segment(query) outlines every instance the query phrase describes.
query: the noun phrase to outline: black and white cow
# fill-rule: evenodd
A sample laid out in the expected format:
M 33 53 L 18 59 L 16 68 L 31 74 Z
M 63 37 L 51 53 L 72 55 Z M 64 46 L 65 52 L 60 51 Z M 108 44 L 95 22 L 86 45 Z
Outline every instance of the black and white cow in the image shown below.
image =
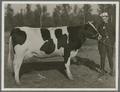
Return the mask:
M 15 79 L 18 84 L 20 84 L 19 76 L 19 72 L 22 62 L 23 64 L 23 59 L 25 59 L 34 56 L 41 58 L 49 57 L 54 56 L 63 56 L 64 58 L 65 70 L 68 77 L 71 81 L 73 78 L 70 69 L 70 59 L 75 56 L 76 56 L 77 53 L 79 48 L 80 48 L 87 38 L 96 39 L 100 37 L 100 35 L 99 33 L 95 27 L 91 22 L 87 22 L 89 23 L 82 25 L 78 26 L 74 26 L 66 27 L 68 26 L 60 27 L 41 28 L 22 27 L 17 27 L 13 29 L 10 35 L 9 42 L 9 49 L 8 62 L 8 64 L 10 68 L 13 64 L 13 70 L 15 74 Z M 13 52 L 14 53 L 13 60 L 12 62 L 12 57 L 11 52 Z

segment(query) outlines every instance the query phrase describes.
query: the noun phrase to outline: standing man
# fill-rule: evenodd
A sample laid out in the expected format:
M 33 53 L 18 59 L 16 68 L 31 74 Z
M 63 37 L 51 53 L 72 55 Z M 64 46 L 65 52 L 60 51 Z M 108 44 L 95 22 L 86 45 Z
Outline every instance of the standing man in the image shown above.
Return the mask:
M 101 74 L 104 75 L 105 73 L 105 62 L 106 56 L 108 58 L 110 70 L 109 74 L 112 76 L 113 74 L 113 51 L 115 39 L 115 31 L 113 25 L 107 12 L 104 12 L 100 14 L 101 19 L 102 21 L 99 27 L 99 31 L 102 36 L 102 39 L 98 41 L 98 48 L 100 56 L 100 60 Z

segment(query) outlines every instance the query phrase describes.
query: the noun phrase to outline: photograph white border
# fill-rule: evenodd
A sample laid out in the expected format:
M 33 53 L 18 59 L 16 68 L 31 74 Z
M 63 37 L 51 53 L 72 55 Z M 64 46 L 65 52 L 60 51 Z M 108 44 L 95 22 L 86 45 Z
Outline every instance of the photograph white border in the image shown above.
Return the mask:
M 1 64 L 2 62 L 1 67 L 1 89 L 4 91 L 117 91 L 118 89 L 118 69 L 119 71 L 118 66 L 118 57 L 119 53 L 118 55 L 119 51 L 118 49 L 119 43 L 119 1 L 2 1 L 2 14 L 1 19 L 2 17 L 2 23 L 1 28 L 2 26 L 2 37 L 1 35 L 2 39 L 1 37 L 2 41 L 2 53 L 1 55 L 2 59 Z M 115 61 L 116 59 L 116 70 L 115 74 L 116 78 L 114 79 L 116 79 L 115 88 L 4 88 L 4 49 L 5 51 L 4 46 L 4 40 L 5 42 L 4 37 L 4 14 L 5 10 L 4 5 L 7 4 L 26 4 L 24 3 L 35 4 L 39 4 L 37 3 L 44 4 L 57 4 L 55 3 L 60 4 L 116 4 L 116 44 L 115 42 L 116 46 L 115 55 L 116 56 Z

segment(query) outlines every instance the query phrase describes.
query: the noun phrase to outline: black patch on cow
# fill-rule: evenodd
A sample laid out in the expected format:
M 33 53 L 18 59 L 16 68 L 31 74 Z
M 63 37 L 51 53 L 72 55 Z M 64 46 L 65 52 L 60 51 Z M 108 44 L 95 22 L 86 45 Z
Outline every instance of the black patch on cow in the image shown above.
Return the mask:
M 42 46 L 40 49 L 40 50 L 45 52 L 47 54 L 51 54 L 55 49 L 55 45 L 53 41 L 53 39 L 51 39 L 50 33 L 48 29 L 44 28 L 41 29 L 41 34 L 44 41 L 46 41 Z
M 24 44 L 25 41 L 27 37 L 27 36 L 25 32 L 18 28 L 16 28 L 12 30 L 11 34 L 10 34 L 12 38 L 12 43 L 14 48 L 17 44 L 23 45 L 21 44 Z
M 80 26 L 73 26 L 67 27 L 67 28 L 69 35 L 69 46 L 70 50 L 76 50 L 80 48 L 84 42 L 85 42 L 86 38 L 84 34 L 84 26 L 82 25 Z
M 47 54 L 51 54 L 55 49 L 55 45 L 53 41 L 53 39 L 50 39 L 44 43 L 40 49 L 40 50 L 45 52 Z
M 41 34 L 44 41 L 47 40 L 51 39 L 49 30 L 45 28 L 42 28 L 41 30 Z
M 66 34 L 62 34 L 62 29 L 56 29 L 55 31 L 55 35 L 57 39 L 58 43 L 57 42 L 57 47 L 58 49 L 62 47 L 65 47 L 67 44 L 67 35 Z M 64 30 L 63 29 L 63 31 L 64 31 Z
M 62 29 L 57 29 L 56 28 L 55 33 L 56 38 L 61 38 L 62 34 Z

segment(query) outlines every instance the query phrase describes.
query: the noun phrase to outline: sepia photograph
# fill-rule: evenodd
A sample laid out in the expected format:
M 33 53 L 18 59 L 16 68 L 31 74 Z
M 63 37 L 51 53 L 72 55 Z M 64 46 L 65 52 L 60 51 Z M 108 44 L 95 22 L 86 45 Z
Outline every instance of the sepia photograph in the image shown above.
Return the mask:
M 2 58 L 1 65 L 2 63 L 1 80 L 1 86 L 2 90 L 7 91 L 60 91 L 98 91 L 114 91 L 118 90 L 118 57 L 119 31 L 119 2 L 115 1 L 68 1 L 2 1 L 2 50 Z

